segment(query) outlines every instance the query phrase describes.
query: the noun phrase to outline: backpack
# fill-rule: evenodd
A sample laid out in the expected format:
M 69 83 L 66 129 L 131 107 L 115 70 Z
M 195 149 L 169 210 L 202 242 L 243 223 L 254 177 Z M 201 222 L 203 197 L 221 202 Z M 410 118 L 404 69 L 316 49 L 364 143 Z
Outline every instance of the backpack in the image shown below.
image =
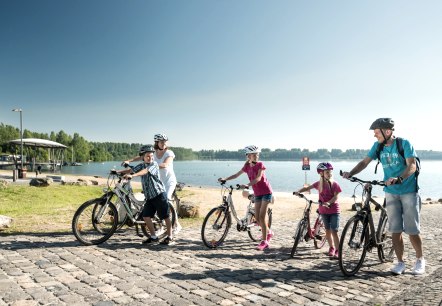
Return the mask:
M 402 143 L 403 138 L 397 137 L 395 139 L 398 152 L 404 160 L 404 164 L 406 165 L 406 162 L 404 154 L 404 149 Z M 415 157 L 416 161 L 416 169 L 415 173 L 416 183 L 416 193 L 419 189 L 418 182 L 418 176 L 420 172 L 421 167 L 420 165 L 420 161 L 419 157 Z M 376 151 L 376 156 L 378 161 L 375 168 L 375 175 L 377 172 L 377 167 L 380 162 L 380 154 L 384 147 L 384 143 L 380 143 L 377 148 Z

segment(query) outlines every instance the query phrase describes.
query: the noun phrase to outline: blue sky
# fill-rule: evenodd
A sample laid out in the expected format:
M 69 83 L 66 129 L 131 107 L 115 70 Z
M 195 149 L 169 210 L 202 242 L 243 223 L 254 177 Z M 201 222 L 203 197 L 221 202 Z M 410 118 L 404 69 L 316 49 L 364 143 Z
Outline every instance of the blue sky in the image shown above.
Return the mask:
M 198 149 L 222 149 L 235 150 L 250 144 L 268 148 L 346 149 L 351 148 L 368 149 L 375 140 L 369 126 L 377 117 L 393 117 L 397 123 L 396 135 L 408 138 L 417 149 L 442 151 L 440 119 L 442 96 L 442 1 L 436 1 L 220 1 L 200 0 L 136 1 L 93 0 L 59 1 L 12 1 L 0 0 L 0 122 L 19 127 L 19 115 L 11 109 L 23 108 L 23 128 L 39 132 L 63 131 L 72 135 L 77 132 L 88 140 L 103 142 L 151 143 L 154 133 L 162 132 L 169 136 L 171 145 Z

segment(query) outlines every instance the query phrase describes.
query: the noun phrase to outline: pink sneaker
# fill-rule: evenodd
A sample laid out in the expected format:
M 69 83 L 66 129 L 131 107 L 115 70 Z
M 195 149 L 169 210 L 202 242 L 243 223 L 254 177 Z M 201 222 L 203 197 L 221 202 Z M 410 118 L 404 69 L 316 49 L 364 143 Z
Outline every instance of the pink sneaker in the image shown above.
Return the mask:
M 337 259 L 338 257 L 339 259 L 339 252 L 337 248 L 334 253 L 333 257 Z
M 261 242 L 257 247 L 257 249 L 262 251 L 263 250 L 269 248 L 269 243 L 266 241 L 261 241 Z
M 274 233 L 270 228 L 266 237 L 266 239 L 269 243 L 270 242 L 274 235 Z
M 333 257 L 335 254 L 335 249 L 332 247 L 329 248 L 328 256 Z

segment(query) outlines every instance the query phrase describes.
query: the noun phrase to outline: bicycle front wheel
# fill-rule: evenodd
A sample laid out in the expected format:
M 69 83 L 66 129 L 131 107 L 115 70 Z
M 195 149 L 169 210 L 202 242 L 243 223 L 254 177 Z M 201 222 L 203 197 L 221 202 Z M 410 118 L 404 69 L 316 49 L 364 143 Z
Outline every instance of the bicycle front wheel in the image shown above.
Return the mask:
M 366 255 L 367 250 L 366 247 L 369 243 L 369 233 L 368 224 L 364 224 L 364 222 L 360 216 L 353 216 L 348 221 L 343 230 L 340 241 L 339 250 L 339 266 L 342 272 L 346 276 L 351 276 L 357 273 L 362 265 Z
M 305 219 L 302 219 L 298 224 L 294 237 L 294 243 L 291 251 L 291 255 L 292 259 L 297 252 L 297 248 L 299 244 L 299 243 L 305 235 L 307 227 L 307 225 Z
M 378 235 L 378 240 L 381 244 L 378 247 L 378 254 L 379 260 L 383 263 L 388 262 L 392 262 L 394 258 L 395 254 L 392 241 L 392 234 L 388 232 L 387 228 L 388 222 L 388 218 L 386 215 L 379 228 Z
M 313 229 L 314 237 L 314 245 L 316 249 L 321 249 L 324 245 L 326 241 L 326 233 L 324 224 L 322 219 L 319 215 L 315 222 Z
M 72 231 L 78 241 L 85 245 L 96 245 L 104 242 L 112 236 L 117 229 L 118 221 L 118 213 L 116 207 L 111 203 L 106 203 L 101 199 L 95 199 L 86 202 L 80 206 L 74 215 L 72 222 Z
M 203 222 L 201 233 L 202 238 L 203 242 L 207 247 L 212 249 L 216 248 L 223 242 L 227 235 L 231 224 L 231 216 L 226 207 L 217 207 L 210 210 Z
M 253 212 L 249 212 L 250 216 L 246 219 L 248 220 L 247 229 L 248 234 L 251 240 L 256 242 L 262 240 L 262 232 L 261 228 L 257 222 L 255 214 Z M 272 223 L 272 210 L 270 207 L 267 212 L 268 216 L 268 227 L 270 230 Z
M 115 230 L 119 230 L 126 224 L 128 217 L 126 210 L 120 199 L 115 195 L 111 196 L 113 197 L 108 198 L 107 202 L 114 203 L 118 213 L 118 220 L 117 229 Z M 102 206 L 101 204 L 97 203 L 94 208 L 93 212 L 93 216 L 96 217 Z M 96 224 L 94 224 L 94 228 L 98 231 L 103 234 L 101 227 Z M 116 201 L 111 201 L 114 200 Z

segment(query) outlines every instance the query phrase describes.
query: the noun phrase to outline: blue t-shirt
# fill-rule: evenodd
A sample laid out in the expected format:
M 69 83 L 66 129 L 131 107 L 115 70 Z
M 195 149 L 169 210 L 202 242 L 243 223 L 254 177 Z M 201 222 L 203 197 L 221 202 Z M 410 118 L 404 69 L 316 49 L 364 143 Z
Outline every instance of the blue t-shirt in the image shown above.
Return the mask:
M 143 190 L 146 200 L 149 200 L 154 198 L 165 191 L 165 188 L 163 184 L 160 179 L 159 172 L 159 165 L 154 161 L 149 164 L 143 162 L 137 165 L 132 169 L 134 173 L 136 173 L 144 169 L 148 169 L 148 174 L 141 176 L 141 179 Z
M 399 154 L 395 139 L 391 146 L 384 146 L 383 150 L 380 153 L 380 161 L 382 165 L 384 173 L 384 181 L 392 177 L 397 177 L 401 176 L 406 167 L 405 159 Z M 406 178 L 401 184 L 396 184 L 384 187 L 384 191 L 393 194 L 402 194 L 414 192 L 417 192 L 416 187 L 416 178 L 414 172 L 410 177 Z M 402 144 L 404 151 L 404 157 L 406 158 L 417 157 L 415 150 L 408 140 L 402 138 Z M 377 160 L 376 151 L 379 143 L 375 141 L 367 156 L 373 160 Z

